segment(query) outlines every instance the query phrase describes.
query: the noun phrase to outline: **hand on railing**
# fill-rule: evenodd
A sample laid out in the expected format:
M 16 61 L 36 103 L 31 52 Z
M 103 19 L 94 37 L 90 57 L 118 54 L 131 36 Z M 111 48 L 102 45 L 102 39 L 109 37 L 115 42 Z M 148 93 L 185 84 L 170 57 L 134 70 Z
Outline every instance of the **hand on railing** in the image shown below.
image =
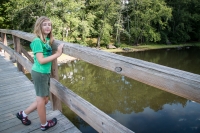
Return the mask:
M 60 44 L 57 49 L 57 50 L 55 54 L 58 54 L 58 58 L 62 53 L 62 49 L 64 45 L 65 44 Z

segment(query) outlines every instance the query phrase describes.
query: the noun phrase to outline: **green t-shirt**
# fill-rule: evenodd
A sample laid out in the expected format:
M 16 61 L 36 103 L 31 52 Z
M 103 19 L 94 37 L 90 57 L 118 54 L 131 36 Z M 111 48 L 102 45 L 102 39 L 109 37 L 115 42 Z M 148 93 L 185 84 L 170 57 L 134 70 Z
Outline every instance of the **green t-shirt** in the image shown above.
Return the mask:
M 43 43 L 40 38 L 36 37 L 38 38 L 36 38 L 31 42 L 30 46 L 34 55 L 34 63 L 32 67 L 32 71 L 33 70 L 37 72 L 44 73 L 50 73 L 51 71 L 51 64 L 53 63 L 49 62 L 45 64 L 40 64 L 37 58 L 36 57 L 36 53 L 43 53 L 44 58 L 50 56 L 52 53 L 52 49 L 50 45 L 49 44 L 49 38 L 46 38 L 47 42 L 48 43 Z

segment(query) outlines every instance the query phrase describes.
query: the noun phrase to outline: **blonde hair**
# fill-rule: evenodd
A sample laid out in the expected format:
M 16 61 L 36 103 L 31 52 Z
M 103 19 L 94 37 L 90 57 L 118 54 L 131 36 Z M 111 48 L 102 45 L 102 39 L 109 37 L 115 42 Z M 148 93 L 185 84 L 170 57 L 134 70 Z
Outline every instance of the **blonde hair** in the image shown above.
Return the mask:
M 45 16 L 40 16 L 42 17 L 39 17 L 36 21 L 34 28 L 34 34 L 38 37 L 45 43 L 46 43 L 46 39 L 45 38 L 42 31 L 42 24 L 45 20 L 49 20 L 50 22 L 50 19 L 49 18 Z M 51 38 L 50 39 L 50 45 L 52 45 L 54 38 L 53 37 L 52 28 L 52 24 L 51 26 L 51 31 L 48 35 L 47 37 Z

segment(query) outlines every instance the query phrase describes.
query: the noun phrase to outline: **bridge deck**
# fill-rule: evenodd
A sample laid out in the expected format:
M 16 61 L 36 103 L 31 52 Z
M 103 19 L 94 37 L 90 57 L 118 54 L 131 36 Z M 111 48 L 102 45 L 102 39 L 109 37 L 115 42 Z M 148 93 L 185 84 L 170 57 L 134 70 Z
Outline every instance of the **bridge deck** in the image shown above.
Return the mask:
M 6 60 L 3 56 L 0 55 L 0 133 L 11 133 L 16 132 L 14 133 L 23 132 L 23 133 L 30 132 L 37 133 L 41 132 L 43 133 L 45 132 L 40 130 L 40 123 L 37 111 L 32 112 L 29 116 L 29 120 L 30 119 L 32 123 L 28 126 L 24 126 L 19 119 L 17 119 L 15 114 L 19 111 L 24 109 L 32 103 L 35 99 L 35 92 L 34 87 L 32 83 L 23 73 L 18 71 L 11 61 Z M 56 126 L 45 131 L 46 132 L 61 133 L 59 132 L 66 133 L 80 133 L 80 131 L 58 110 L 54 111 L 52 111 L 50 102 L 46 105 L 47 119 L 50 119 L 54 117 L 55 117 L 59 120 Z

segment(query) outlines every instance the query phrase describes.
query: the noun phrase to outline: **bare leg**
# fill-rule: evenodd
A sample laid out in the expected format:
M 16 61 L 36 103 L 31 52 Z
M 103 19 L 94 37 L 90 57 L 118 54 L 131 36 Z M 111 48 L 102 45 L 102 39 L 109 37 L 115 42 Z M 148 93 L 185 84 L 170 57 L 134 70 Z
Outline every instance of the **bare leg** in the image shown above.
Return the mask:
M 27 113 L 27 115 L 31 113 L 32 112 L 37 109 L 37 99 L 25 110 L 24 111 L 26 115 Z M 48 102 L 48 97 L 45 97 L 45 106 Z
M 37 101 L 35 101 L 25 110 L 24 111 L 26 115 L 27 113 L 27 115 L 31 113 L 32 111 L 36 110 L 37 106 Z
M 48 98 L 49 97 L 41 97 L 37 96 L 36 98 L 37 104 L 37 109 L 41 124 L 43 124 L 43 126 L 46 122 L 46 110 L 45 105 Z

